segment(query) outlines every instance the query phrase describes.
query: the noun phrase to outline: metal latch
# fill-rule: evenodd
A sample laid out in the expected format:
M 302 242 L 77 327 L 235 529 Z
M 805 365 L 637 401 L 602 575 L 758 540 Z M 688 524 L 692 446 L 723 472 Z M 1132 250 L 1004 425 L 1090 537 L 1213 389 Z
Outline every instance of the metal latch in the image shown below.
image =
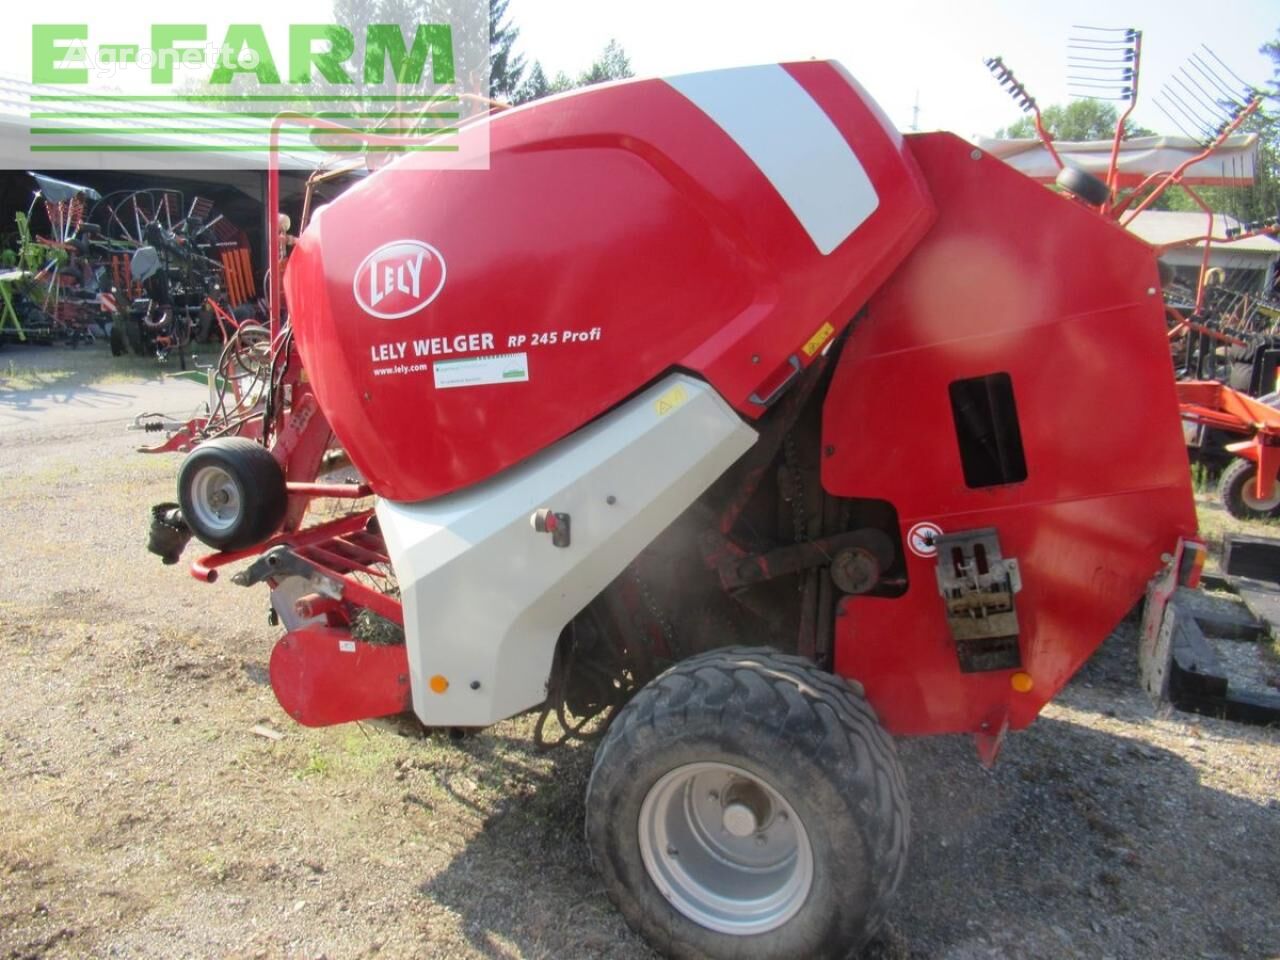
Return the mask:
M 571 540 L 570 528 L 571 518 L 569 514 L 564 512 L 557 512 L 549 508 L 541 508 L 533 513 L 530 518 L 531 525 L 536 532 L 551 534 L 553 546 L 563 548 L 570 546 Z
M 949 627 L 955 641 L 961 670 L 967 672 L 1013 669 L 1022 666 L 1018 638 L 1019 628 L 1014 598 L 1022 586 L 1018 561 L 1003 556 L 995 527 L 943 535 L 937 539 L 937 581 Z

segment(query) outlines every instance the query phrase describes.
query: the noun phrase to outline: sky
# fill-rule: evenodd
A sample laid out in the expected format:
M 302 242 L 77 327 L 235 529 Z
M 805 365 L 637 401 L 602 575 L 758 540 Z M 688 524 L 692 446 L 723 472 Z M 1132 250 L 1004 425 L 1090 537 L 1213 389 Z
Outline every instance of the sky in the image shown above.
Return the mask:
M 1161 85 L 1204 43 L 1247 82 L 1259 84 L 1271 77 L 1271 60 L 1257 52 L 1261 44 L 1280 35 L 1280 3 L 1275 0 L 1052 0 L 891 0 L 887 2 L 799 0 L 768 4 L 749 0 L 512 0 L 507 13 L 521 31 L 518 46 L 530 60 L 539 59 L 550 77 L 559 69 L 574 75 L 586 67 L 611 37 L 623 44 L 638 75 L 665 75 L 718 67 L 811 58 L 840 59 L 901 129 L 911 129 L 918 99 L 918 129 L 946 129 L 963 136 L 989 135 L 1017 119 L 1021 113 L 984 67 L 984 59 L 1000 54 L 1041 105 L 1067 101 L 1066 54 L 1073 23 L 1101 27 L 1134 27 L 1143 31 L 1141 86 L 1134 121 L 1162 133 L 1178 132 L 1152 102 Z

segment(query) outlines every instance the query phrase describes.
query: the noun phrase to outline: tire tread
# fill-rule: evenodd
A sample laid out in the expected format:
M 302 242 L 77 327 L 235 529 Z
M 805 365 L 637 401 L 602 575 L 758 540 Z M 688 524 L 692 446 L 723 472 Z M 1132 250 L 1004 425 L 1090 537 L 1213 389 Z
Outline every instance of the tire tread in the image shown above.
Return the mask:
M 606 779 L 626 775 L 626 759 L 649 749 L 661 729 L 684 729 L 693 719 L 719 716 L 721 723 L 765 727 L 794 750 L 819 763 L 838 792 L 849 797 L 870 824 L 864 833 L 872 860 L 871 877 L 873 893 L 866 907 L 862 933 L 864 943 L 881 926 L 906 865 L 909 811 L 905 780 L 893 742 L 864 698 L 861 686 L 826 672 L 804 658 L 763 647 L 728 647 L 697 655 L 671 667 L 640 692 L 617 717 L 599 747 L 587 791 L 587 830 L 593 858 L 600 864 L 593 833 L 593 795 Z M 635 931 L 653 940 L 654 929 L 645 929 L 643 912 L 624 889 L 615 889 L 606 873 L 606 891 Z
M 1217 490 L 1219 501 L 1227 512 L 1237 519 L 1247 520 L 1280 516 L 1280 505 L 1269 511 L 1253 510 L 1245 504 L 1242 495 L 1243 486 L 1252 480 L 1257 468 L 1255 462 L 1236 456 L 1220 475 Z
M 241 549 L 261 542 L 275 532 L 285 515 L 287 500 L 284 472 L 269 450 L 259 443 L 244 437 L 221 437 L 201 443 L 184 460 L 178 476 L 178 497 L 186 522 L 201 541 L 217 549 Z M 192 514 L 190 485 L 195 471 L 207 463 L 217 464 L 235 475 L 243 496 L 245 518 L 228 531 L 219 534 L 201 530 Z

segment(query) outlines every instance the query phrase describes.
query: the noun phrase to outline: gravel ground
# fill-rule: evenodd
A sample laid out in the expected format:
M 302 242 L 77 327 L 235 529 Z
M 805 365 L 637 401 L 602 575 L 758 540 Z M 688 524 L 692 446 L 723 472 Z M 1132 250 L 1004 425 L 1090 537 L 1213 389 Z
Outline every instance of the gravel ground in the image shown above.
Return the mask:
M 382 722 L 315 731 L 290 725 L 266 685 L 265 663 L 276 632 L 265 624 L 266 592 L 198 583 L 143 550 L 147 506 L 170 496 L 177 460 L 133 454 L 134 436 L 118 422 L 7 430 L 0 435 L 0 672 L 7 680 L 0 722 L 0 957 L 497 957 L 650 957 L 614 913 L 589 866 L 582 838 L 582 795 L 592 756 L 583 746 L 543 756 L 532 749 L 527 720 L 506 722 L 463 741 Z M 901 744 L 913 805 L 914 834 L 909 872 L 886 936 L 867 953 L 878 960 L 1012 958 L 1278 958 L 1280 945 L 1280 733 L 1158 710 L 1136 689 L 1134 627 L 1123 625 L 1032 729 L 1011 737 L 995 771 L 982 770 L 967 738 L 937 738 Z M 0 411 L 18 396 L 0 381 Z M 279 741 L 254 734 L 256 724 L 280 731 Z

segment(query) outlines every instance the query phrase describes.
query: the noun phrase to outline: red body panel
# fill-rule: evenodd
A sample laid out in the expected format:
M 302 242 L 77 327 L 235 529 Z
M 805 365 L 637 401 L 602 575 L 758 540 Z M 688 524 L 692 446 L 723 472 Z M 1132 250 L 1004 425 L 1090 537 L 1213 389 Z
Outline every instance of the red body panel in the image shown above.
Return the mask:
M 298 722 L 306 726 L 317 727 L 397 714 L 412 709 L 407 656 L 403 645 L 373 645 L 352 638 L 350 630 L 316 626 L 289 632 L 277 642 L 270 659 L 269 672 L 273 690 L 282 708 Z
M 1019 561 L 1023 587 L 1016 600 L 1023 669 L 1035 683 L 1029 693 L 1015 693 L 1009 671 L 962 674 L 935 579 L 936 560 L 907 553 L 909 588 L 900 598 L 846 597 L 837 618 L 836 672 L 860 679 L 886 727 L 895 733 L 990 732 L 1026 726 L 1132 607 L 1181 536 L 1194 534 L 1196 523 L 1153 250 L 1081 204 L 1051 192 L 949 134 L 909 138 L 939 210 L 936 226 L 869 304 L 840 359 L 824 408 L 824 487 L 835 495 L 889 500 L 897 509 L 903 536 L 918 522 L 934 522 L 947 534 L 995 526 L 1003 554 Z M 1028 474 L 1022 483 L 972 489 L 965 484 L 948 391 L 952 381 L 1002 372 L 1011 374 Z
M 294 249 L 285 279 L 296 338 L 318 399 L 344 447 L 378 495 L 405 502 L 433 497 L 476 483 L 529 456 L 599 415 L 674 366 L 698 372 L 747 417 L 764 411 L 748 398 L 779 383 L 794 356 L 804 365 L 838 331 L 917 242 L 933 216 L 924 183 L 901 138 L 839 66 L 810 61 L 785 67 L 853 149 L 879 197 L 876 209 L 845 241 L 824 256 L 776 189 L 742 148 L 701 109 L 662 79 L 606 86 L 497 115 L 491 120 L 491 169 L 487 172 L 423 170 L 420 156 L 404 158 L 347 192 L 317 215 Z M 528 379 L 439 390 L 432 367 L 436 359 L 525 352 Z M 394 241 L 415 241 L 420 247 L 401 247 L 370 264 L 371 253 Z M 414 341 L 435 339 L 426 357 L 416 357 Z M 425 262 L 414 259 L 422 244 L 430 247 Z M 430 297 L 418 311 L 394 318 Z

